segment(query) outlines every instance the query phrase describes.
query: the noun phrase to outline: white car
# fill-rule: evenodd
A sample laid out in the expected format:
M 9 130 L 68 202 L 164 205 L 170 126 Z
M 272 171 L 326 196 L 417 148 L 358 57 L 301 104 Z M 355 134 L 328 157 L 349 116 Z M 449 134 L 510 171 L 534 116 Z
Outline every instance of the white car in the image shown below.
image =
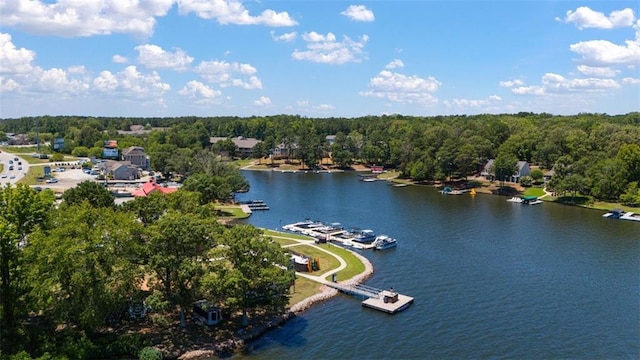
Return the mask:
M 46 182 L 47 183 L 56 183 L 59 181 L 55 178 L 49 178 L 51 179 L 47 179 Z
M 2 174 L 0 177 L 3 178 L 7 178 L 7 174 Z

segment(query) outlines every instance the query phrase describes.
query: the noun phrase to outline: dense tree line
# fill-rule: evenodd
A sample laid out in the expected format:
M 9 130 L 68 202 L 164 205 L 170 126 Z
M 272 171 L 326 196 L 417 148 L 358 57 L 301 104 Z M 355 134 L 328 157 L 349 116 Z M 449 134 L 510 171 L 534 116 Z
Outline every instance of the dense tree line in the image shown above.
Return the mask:
M 144 146 L 151 158 L 154 169 L 167 173 L 176 172 L 187 176 L 202 172 L 210 154 L 201 150 L 224 151 L 233 155 L 233 144 L 223 142 L 213 147 L 209 143 L 210 136 L 237 137 L 253 137 L 263 141 L 254 149 L 257 157 L 267 156 L 278 144 L 286 149 L 287 156 L 311 167 L 319 163 L 323 156 L 330 154 L 335 164 L 347 168 L 355 162 L 383 165 L 399 170 L 404 177 L 416 180 L 441 180 L 450 177 L 464 178 L 479 171 L 488 159 L 496 158 L 496 178 L 511 174 L 516 161 L 523 160 L 556 173 L 549 189 L 561 193 L 583 194 L 607 201 L 620 201 L 629 205 L 640 204 L 639 180 L 640 113 L 635 112 L 623 115 L 583 114 L 568 116 L 528 113 L 495 115 L 416 117 L 397 115 L 313 119 L 289 115 L 244 118 L 229 117 L 131 118 L 45 117 L 0 120 L 0 131 L 34 135 L 36 123 L 42 139 L 65 137 L 65 152 L 80 155 L 100 155 L 104 140 L 117 139 L 121 148 L 132 145 Z M 143 125 L 146 129 L 163 128 L 140 136 L 118 134 L 117 130 L 129 130 L 130 125 Z M 335 135 L 335 141 L 331 146 L 326 139 L 326 135 Z
M 261 230 L 245 224 L 228 228 L 217 222 L 212 204 L 201 205 L 200 193 L 183 190 L 167 195 L 155 193 L 117 207 L 106 189 L 91 182 L 84 182 L 65 194 L 62 203 L 56 206 L 53 193 L 48 190 L 37 192 L 25 185 L 3 188 L 0 192 L 0 232 L 1 357 L 22 351 L 21 358 L 37 357 L 47 354 L 54 357 L 87 358 L 131 356 L 131 346 L 124 350 L 110 343 L 100 344 L 108 336 L 107 326 L 118 327 L 129 299 L 142 295 L 153 310 L 153 316 L 175 321 L 177 311 L 188 310 L 195 300 L 205 298 L 222 307 L 227 318 L 266 311 L 281 313 L 286 305 L 289 285 L 293 277 L 285 251 L 276 243 L 263 236 Z M 114 338 L 116 344 L 123 338 Z

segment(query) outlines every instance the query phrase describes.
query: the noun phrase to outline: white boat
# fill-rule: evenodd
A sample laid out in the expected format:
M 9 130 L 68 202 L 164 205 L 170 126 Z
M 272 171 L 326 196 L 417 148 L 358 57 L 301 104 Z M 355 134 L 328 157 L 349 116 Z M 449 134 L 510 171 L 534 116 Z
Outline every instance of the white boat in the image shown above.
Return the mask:
M 633 212 L 626 212 L 621 209 L 612 209 L 611 211 L 607 213 L 602 215 L 603 217 L 613 219 L 629 220 L 634 221 L 640 221 L 640 214 L 636 214 Z
M 373 245 L 375 250 L 383 250 L 398 246 L 397 245 L 397 240 L 386 235 L 378 235 L 372 244 Z
M 367 229 L 363 230 L 362 230 L 358 233 L 356 235 L 353 240 L 353 241 L 361 243 L 371 243 L 376 240 L 376 236 L 373 230 Z
M 518 197 L 513 197 L 509 199 L 508 198 L 507 202 L 517 203 L 521 203 L 523 202 L 522 198 Z

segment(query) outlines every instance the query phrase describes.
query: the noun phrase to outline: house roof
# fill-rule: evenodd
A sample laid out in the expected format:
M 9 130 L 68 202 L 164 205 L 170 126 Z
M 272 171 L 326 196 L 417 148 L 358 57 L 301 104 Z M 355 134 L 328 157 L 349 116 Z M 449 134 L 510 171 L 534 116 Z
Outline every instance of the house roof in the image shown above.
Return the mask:
M 122 150 L 122 155 L 146 155 L 144 148 L 137 146 L 132 146 Z
M 100 165 L 100 169 L 101 168 L 107 171 L 114 171 L 119 168 L 123 166 L 130 167 L 135 167 L 137 170 L 137 167 L 133 165 L 130 161 L 122 161 L 108 160 L 106 161 Z
M 488 172 L 490 171 L 490 169 L 494 162 L 494 159 L 489 159 L 485 165 L 484 168 L 485 171 Z
M 172 187 L 164 187 L 152 181 L 148 181 L 141 188 L 131 192 L 134 197 L 146 196 L 152 192 L 159 191 L 164 194 L 172 193 L 178 190 L 178 188 Z
M 528 162 L 526 161 L 518 161 L 517 164 L 518 169 L 521 170 L 526 166 L 524 165 L 528 165 Z
M 244 148 L 251 149 L 258 143 L 262 141 L 254 138 L 247 138 L 240 136 L 239 137 L 231 138 L 232 142 L 239 148 Z M 210 137 L 210 143 L 213 144 L 218 143 L 216 142 L 227 140 L 225 139 L 229 139 L 225 137 Z

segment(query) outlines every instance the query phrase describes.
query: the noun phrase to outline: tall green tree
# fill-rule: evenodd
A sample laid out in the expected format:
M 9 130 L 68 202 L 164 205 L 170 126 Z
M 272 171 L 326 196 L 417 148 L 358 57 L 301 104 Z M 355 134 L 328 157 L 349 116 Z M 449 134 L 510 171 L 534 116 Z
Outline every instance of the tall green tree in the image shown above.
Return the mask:
M 30 241 L 29 235 L 38 227 L 47 227 L 48 217 L 54 203 L 54 194 L 50 191 L 35 192 L 26 185 L 19 185 L 15 187 L 7 186 L 0 189 L 0 302 L 1 309 L 0 316 L 0 343 L 2 352 L 11 352 L 12 346 L 19 343 L 17 327 L 19 316 L 24 315 L 27 308 L 24 303 L 24 298 L 27 288 L 25 272 L 28 268 L 23 251 Z
M 517 159 L 515 156 L 508 153 L 501 153 L 495 158 L 493 165 L 493 172 L 497 180 L 504 182 L 517 172 Z
M 138 290 L 143 278 L 143 274 L 140 267 L 132 265 L 131 261 L 140 256 L 140 241 L 142 237 L 142 226 L 129 213 L 117 212 L 113 209 L 93 207 L 86 202 L 55 211 L 53 221 L 56 225 L 50 229 L 40 229 L 29 236 L 29 245 L 26 249 L 30 264 L 30 282 L 32 286 L 31 297 L 35 303 L 33 311 L 46 314 L 58 324 L 92 330 L 103 324 L 106 316 L 111 312 L 116 311 L 124 304 L 126 299 Z
M 212 296 L 223 296 L 229 306 L 233 309 L 243 309 L 243 321 L 246 325 L 249 310 L 262 308 L 282 312 L 288 301 L 287 295 L 290 283 L 294 278 L 293 270 L 288 270 L 289 261 L 285 251 L 278 244 L 268 237 L 263 236 L 261 230 L 249 225 L 238 225 L 226 231 L 222 239 L 223 247 L 219 247 L 213 250 L 211 258 L 218 259 L 214 262 L 216 271 L 208 277 L 208 289 L 214 289 Z
M 93 181 L 88 180 L 80 183 L 75 187 L 66 190 L 63 194 L 63 201 L 66 206 L 76 205 L 85 202 L 94 207 L 114 207 L 114 199 L 110 192 L 105 187 L 103 184 Z
M 223 228 L 213 217 L 204 217 L 194 213 L 181 213 L 174 210 L 168 210 L 160 219 L 147 228 L 148 268 L 156 274 L 157 280 L 153 285 L 174 305 L 180 305 L 182 310 L 194 299 L 209 264 L 208 251 L 217 244 Z

